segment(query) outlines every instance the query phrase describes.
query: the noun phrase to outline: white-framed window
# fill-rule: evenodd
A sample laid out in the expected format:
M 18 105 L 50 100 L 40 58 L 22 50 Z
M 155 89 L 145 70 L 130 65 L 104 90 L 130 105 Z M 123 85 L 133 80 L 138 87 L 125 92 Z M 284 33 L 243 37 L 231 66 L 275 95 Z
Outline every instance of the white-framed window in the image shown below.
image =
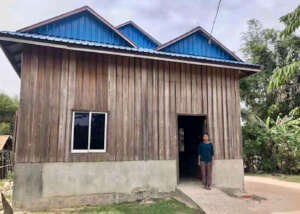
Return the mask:
M 107 113 L 103 112 L 91 112 L 77 111 L 73 111 L 72 134 L 72 152 L 75 153 L 99 152 L 106 152 L 106 143 L 107 117 Z

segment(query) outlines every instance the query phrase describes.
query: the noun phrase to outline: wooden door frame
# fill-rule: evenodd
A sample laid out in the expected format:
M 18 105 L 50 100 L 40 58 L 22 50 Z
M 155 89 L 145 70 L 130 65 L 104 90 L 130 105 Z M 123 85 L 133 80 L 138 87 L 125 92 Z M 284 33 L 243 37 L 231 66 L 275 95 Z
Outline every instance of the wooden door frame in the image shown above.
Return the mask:
M 208 120 L 208 114 L 204 114 L 190 113 L 177 113 L 175 114 L 176 116 L 176 146 L 177 144 L 176 163 L 177 179 L 177 186 L 179 183 L 179 150 L 178 141 L 179 137 L 178 139 L 179 134 L 178 129 L 179 128 L 178 125 L 178 117 L 181 116 L 186 116 L 205 117 L 205 132 L 207 132 L 209 126 L 208 125 L 209 121 Z

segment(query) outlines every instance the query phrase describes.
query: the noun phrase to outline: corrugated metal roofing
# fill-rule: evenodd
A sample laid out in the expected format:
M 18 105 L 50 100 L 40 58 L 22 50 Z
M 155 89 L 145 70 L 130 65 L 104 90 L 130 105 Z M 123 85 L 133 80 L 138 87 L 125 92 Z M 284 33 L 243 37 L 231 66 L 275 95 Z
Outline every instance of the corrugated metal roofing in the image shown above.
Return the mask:
M 180 53 L 195 54 L 210 57 L 228 59 L 232 60 L 242 61 L 240 58 L 227 48 L 215 38 L 204 29 L 200 26 L 199 26 L 187 32 L 157 47 L 156 50 L 174 51 Z M 211 40 L 211 44 L 208 43 L 209 40 Z M 198 42 L 194 41 L 198 39 Z
M 238 65 L 253 66 L 258 66 L 260 65 L 256 65 L 247 63 L 241 61 L 237 61 L 224 59 L 219 59 L 207 57 L 199 56 L 184 54 L 175 53 L 163 51 L 157 51 L 152 49 L 140 48 L 135 48 L 120 46 L 101 43 L 97 42 L 93 42 L 80 40 L 63 38 L 58 37 L 41 35 L 37 34 L 25 33 L 16 32 L 4 31 L 0 31 L 0 36 L 11 36 L 25 39 L 38 40 L 46 41 L 51 42 L 60 42 L 68 44 L 72 44 L 81 45 L 92 47 L 99 47 L 115 49 L 119 50 L 123 50 L 141 53 L 146 53 L 164 56 L 180 57 L 185 58 L 195 59 L 206 60 L 214 62 L 225 63 L 229 63 Z
M 136 44 L 140 47 L 145 48 L 153 49 L 159 46 L 160 44 L 155 40 L 147 33 L 131 21 L 130 21 L 116 27 L 116 28 L 120 31 Z
M 83 40 L 98 42 L 115 45 L 122 46 L 133 47 L 128 42 L 100 20 L 98 19 L 88 11 L 82 11 L 84 12 L 77 13 L 59 20 L 46 24 L 28 31 L 28 33 L 46 35 L 65 38 Z
M 234 58 L 229 54 L 225 51 L 218 45 L 213 42 L 212 41 L 210 45 L 208 42 L 208 39 L 199 31 L 198 31 L 164 48 L 159 51 L 173 52 L 176 53 L 194 55 L 203 56 L 211 58 L 230 60 L 236 61 L 236 59 Z

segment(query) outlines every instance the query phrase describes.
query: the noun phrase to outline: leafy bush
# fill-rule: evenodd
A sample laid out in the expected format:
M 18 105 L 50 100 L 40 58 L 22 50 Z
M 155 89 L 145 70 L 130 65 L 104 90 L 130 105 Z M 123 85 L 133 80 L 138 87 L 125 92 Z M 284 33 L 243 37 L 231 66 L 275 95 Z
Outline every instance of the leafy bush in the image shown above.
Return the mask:
M 293 174 L 294 173 L 300 173 L 300 112 L 299 108 L 296 108 L 291 111 L 289 115 L 282 117 L 278 116 L 276 121 L 268 117 L 265 122 L 256 116 L 251 118 L 243 128 L 244 146 L 244 158 L 247 172 L 255 172 L 259 170 L 266 172 L 277 172 Z

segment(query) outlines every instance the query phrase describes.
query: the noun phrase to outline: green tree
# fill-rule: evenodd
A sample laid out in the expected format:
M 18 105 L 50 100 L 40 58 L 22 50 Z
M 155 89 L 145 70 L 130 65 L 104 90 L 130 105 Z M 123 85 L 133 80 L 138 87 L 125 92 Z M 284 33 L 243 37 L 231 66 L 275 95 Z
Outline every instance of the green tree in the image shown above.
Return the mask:
M 279 37 L 279 33 L 273 29 L 263 29 L 262 24 L 257 20 L 253 19 L 248 21 L 248 31 L 242 34 L 243 46 L 242 51 L 247 61 L 252 63 L 261 65 L 261 71 L 249 77 L 245 78 L 240 81 L 241 97 L 242 101 L 244 101 L 247 107 L 251 109 L 252 112 L 256 114 L 261 118 L 266 119 L 269 113 L 268 109 L 275 101 L 276 96 L 272 93 L 267 93 L 267 88 L 273 71 L 276 67 L 276 54 L 274 48 L 277 42 Z
M 279 89 L 286 90 L 291 88 L 291 85 L 294 86 L 294 90 L 297 90 L 298 94 L 300 93 L 299 85 L 300 83 L 300 57 L 299 48 L 295 50 L 294 46 L 289 46 L 291 47 L 288 51 L 288 53 L 284 61 L 284 64 L 278 66 L 275 70 L 272 76 L 268 89 L 269 93 L 273 90 Z M 294 11 L 280 18 L 280 21 L 285 24 L 285 29 L 281 33 L 281 38 L 282 38 L 290 42 L 294 45 L 299 47 L 300 41 L 298 37 L 292 35 L 300 25 L 300 5 Z
M 285 84 L 280 86 L 280 90 L 268 90 L 270 83 L 273 79 L 277 69 L 289 64 L 293 61 L 299 61 L 300 51 L 300 38 L 294 35 L 286 37 L 282 37 L 280 32 L 273 29 L 264 29 L 258 20 L 250 20 L 248 23 L 248 31 L 243 34 L 243 46 L 242 51 L 247 61 L 262 65 L 260 72 L 243 79 L 240 82 L 241 95 L 242 101 L 246 104 L 246 108 L 242 110 L 243 128 L 244 161 L 248 171 L 256 171 L 260 170 L 270 172 L 279 171 L 287 173 L 300 173 L 299 165 L 295 164 L 300 162 L 299 156 L 300 144 L 299 132 L 294 127 L 299 127 L 298 118 L 294 115 L 292 120 L 291 112 L 295 112 L 295 107 L 300 106 L 299 85 L 300 81 L 299 76 L 295 75 L 288 80 Z M 290 123 L 294 123 L 292 127 Z
M 248 31 L 242 34 L 243 46 L 242 51 L 247 61 L 257 64 L 262 66 L 260 72 L 247 78 L 243 78 L 240 82 L 241 93 L 241 97 L 247 106 L 249 108 L 261 118 L 264 120 L 269 116 L 273 117 L 274 120 L 280 112 L 283 115 L 287 115 L 291 110 L 300 105 L 300 76 L 295 76 L 280 90 L 275 90 L 267 91 L 270 83 L 274 77 L 274 71 L 276 71 L 278 67 L 282 67 L 288 63 L 287 60 L 298 60 L 300 57 L 300 38 L 296 36 L 292 36 L 284 39 L 280 36 L 280 32 L 273 29 L 264 29 L 258 20 L 250 20 L 248 23 Z
M 14 115 L 18 107 L 19 103 L 18 99 L 17 97 L 13 98 L 11 98 L 8 96 L 4 94 L 0 94 L 0 134 L 10 134 L 10 136 L 13 132 L 13 123 Z

